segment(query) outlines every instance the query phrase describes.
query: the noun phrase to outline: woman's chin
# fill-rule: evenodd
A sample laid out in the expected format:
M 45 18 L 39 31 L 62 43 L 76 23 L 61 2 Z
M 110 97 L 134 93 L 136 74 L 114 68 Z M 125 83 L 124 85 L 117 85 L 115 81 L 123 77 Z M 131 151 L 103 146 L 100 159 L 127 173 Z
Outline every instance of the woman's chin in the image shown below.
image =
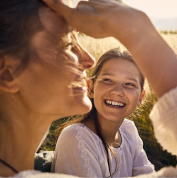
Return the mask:
M 91 109 L 92 108 L 92 104 L 90 100 L 87 96 L 86 94 L 85 96 L 84 96 L 81 98 L 77 98 L 76 100 L 77 104 L 76 102 L 77 108 L 75 111 L 78 112 L 74 115 L 80 114 L 84 114 L 88 113 Z
M 89 98 L 87 96 L 85 99 L 84 105 L 85 103 L 85 110 L 84 114 L 89 112 L 92 108 L 92 104 Z

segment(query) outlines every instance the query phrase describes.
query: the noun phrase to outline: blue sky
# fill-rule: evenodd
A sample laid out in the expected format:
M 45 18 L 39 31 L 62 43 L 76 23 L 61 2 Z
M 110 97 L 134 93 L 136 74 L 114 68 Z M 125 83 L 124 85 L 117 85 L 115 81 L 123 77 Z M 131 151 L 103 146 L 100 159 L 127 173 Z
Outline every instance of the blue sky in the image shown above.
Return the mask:
M 150 18 L 156 27 L 157 29 L 166 30 L 164 29 L 171 30 L 177 30 L 177 0 L 124 0 L 122 1 L 131 6 L 141 10 L 145 12 Z

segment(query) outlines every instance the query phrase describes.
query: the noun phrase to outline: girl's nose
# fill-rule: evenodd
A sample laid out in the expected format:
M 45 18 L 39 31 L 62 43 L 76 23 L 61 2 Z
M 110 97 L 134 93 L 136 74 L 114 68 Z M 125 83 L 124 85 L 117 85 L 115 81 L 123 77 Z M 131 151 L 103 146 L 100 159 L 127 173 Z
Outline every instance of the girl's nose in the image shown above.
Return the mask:
M 124 96 L 124 92 L 123 88 L 121 84 L 117 85 L 112 89 L 110 93 L 113 95 L 122 96 Z

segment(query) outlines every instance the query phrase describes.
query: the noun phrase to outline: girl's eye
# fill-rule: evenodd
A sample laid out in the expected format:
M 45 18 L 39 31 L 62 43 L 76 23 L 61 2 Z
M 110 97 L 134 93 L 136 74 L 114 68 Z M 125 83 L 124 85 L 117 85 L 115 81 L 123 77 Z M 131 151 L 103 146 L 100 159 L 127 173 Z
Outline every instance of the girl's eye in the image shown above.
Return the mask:
M 125 85 L 129 86 L 136 87 L 135 84 L 131 83 L 126 83 Z
M 107 82 L 112 82 L 112 80 L 107 78 L 103 78 L 105 79 L 102 79 L 102 81 Z

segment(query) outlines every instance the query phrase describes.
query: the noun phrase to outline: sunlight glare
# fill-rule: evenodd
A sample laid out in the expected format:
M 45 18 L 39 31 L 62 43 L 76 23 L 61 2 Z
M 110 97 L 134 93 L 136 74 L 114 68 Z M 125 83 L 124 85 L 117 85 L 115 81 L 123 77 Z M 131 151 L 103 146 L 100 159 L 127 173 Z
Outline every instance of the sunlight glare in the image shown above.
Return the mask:
M 148 14 L 151 18 L 168 18 L 177 17 L 177 0 L 123 0 L 126 4 L 138 9 L 142 10 L 143 11 Z

